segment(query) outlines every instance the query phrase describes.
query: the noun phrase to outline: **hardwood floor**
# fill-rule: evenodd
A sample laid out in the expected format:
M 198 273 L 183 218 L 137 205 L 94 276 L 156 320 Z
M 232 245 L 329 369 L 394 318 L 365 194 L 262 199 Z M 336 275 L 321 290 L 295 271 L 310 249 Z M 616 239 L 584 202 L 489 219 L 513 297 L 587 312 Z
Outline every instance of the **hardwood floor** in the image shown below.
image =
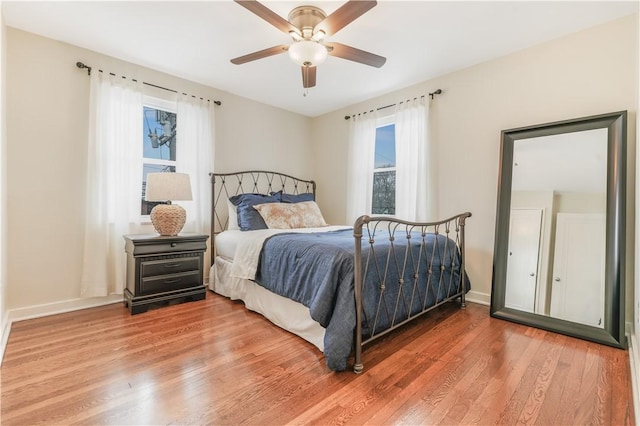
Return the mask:
M 310 344 L 282 330 L 240 304 L 208 292 L 206 300 L 165 307 L 134 316 L 120 304 L 14 323 L 1 369 L 1 425 L 70 424 L 226 424 L 508 424 L 524 423 L 549 425 L 590 424 L 634 424 L 628 352 L 491 318 L 487 307 L 470 303 L 465 311 L 450 303 L 365 349 L 364 355 L 365 371 L 360 376 L 348 371 L 336 373 L 327 370 L 322 354 Z

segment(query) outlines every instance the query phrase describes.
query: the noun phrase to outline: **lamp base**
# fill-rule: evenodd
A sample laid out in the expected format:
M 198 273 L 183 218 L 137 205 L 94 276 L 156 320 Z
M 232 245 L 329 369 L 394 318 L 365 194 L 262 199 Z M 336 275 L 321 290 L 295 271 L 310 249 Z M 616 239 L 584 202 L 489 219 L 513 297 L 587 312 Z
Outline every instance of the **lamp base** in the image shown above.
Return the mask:
M 159 204 L 153 208 L 150 214 L 150 218 L 155 229 L 161 236 L 175 236 L 181 231 L 186 221 L 186 211 L 181 206 L 174 204 Z

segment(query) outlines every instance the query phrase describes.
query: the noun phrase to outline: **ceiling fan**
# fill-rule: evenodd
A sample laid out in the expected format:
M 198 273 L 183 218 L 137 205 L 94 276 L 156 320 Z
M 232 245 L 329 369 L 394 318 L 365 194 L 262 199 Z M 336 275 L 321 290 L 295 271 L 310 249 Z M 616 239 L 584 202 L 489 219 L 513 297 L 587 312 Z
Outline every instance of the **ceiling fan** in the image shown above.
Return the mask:
M 289 14 L 286 20 L 256 0 L 234 0 L 239 4 L 293 38 L 293 43 L 289 45 L 278 45 L 232 59 L 232 63 L 237 65 L 275 55 L 283 53 L 288 51 L 291 59 L 301 67 L 303 84 L 304 88 L 315 87 L 316 81 L 317 65 L 321 64 L 329 55 L 379 68 L 386 62 L 387 58 L 336 42 L 326 43 L 324 39 L 334 34 L 375 6 L 378 1 L 356 0 L 349 0 L 331 14 L 327 16 L 323 10 L 314 6 L 302 6 L 294 8 Z

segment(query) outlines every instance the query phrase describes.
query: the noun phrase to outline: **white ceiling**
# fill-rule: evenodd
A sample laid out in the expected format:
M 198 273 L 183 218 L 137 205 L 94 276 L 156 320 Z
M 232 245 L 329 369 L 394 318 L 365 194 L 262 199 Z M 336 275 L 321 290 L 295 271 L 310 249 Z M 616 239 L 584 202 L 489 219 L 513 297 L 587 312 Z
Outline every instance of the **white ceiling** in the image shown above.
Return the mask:
M 384 1 L 327 40 L 342 43 L 386 57 L 387 63 L 379 69 L 330 56 L 318 69 L 317 86 L 303 96 L 300 68 L 292 63 L 286 53 L 241 65 L 232 65 L 229 59 L 276 45 L 290 43 L 290 37 L 232 1 L 142 1 L 2 2 L 3 14 L 7 25 L 85 48 L 194 81 L 225 91 L 312 117 L 516 51 L 638 11 L 638 1 L 571 1 L 567 2 L 515 1 L 488 2 L 482 1 Z M 263 1 L 264 5 L 285 18 L 294 7 L 309 3 L 321 7 L 328 15 L 341 5 L 342 1 L 301 0 L 297 2 L 285 1 Z

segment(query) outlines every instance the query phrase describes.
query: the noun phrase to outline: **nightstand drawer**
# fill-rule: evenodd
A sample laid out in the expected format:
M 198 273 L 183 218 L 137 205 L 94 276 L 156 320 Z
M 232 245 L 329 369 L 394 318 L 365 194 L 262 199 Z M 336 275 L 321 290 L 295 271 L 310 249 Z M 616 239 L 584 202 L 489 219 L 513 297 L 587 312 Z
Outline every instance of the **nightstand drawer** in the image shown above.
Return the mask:
M 193 257 L 177 258 L 149 261 L 145 261 L 141 263 L 141 277 L 148 277 L 192 271 L 200 271 L 200 256 L 195 256 Z
M 200 270 L 177 274 L 159 276 L 141 279 L 140 286 L 140 294 L 151 294 L 175 290 L 202 285 L 202 275 Z
M 206 251 L 206 241 L 175 241 L 177 240 L 169 241 L 156 240 L 151 244 L 138 244 L 132 252 L 136 256 L 152 254 L 175 253 L 189 251 Z

